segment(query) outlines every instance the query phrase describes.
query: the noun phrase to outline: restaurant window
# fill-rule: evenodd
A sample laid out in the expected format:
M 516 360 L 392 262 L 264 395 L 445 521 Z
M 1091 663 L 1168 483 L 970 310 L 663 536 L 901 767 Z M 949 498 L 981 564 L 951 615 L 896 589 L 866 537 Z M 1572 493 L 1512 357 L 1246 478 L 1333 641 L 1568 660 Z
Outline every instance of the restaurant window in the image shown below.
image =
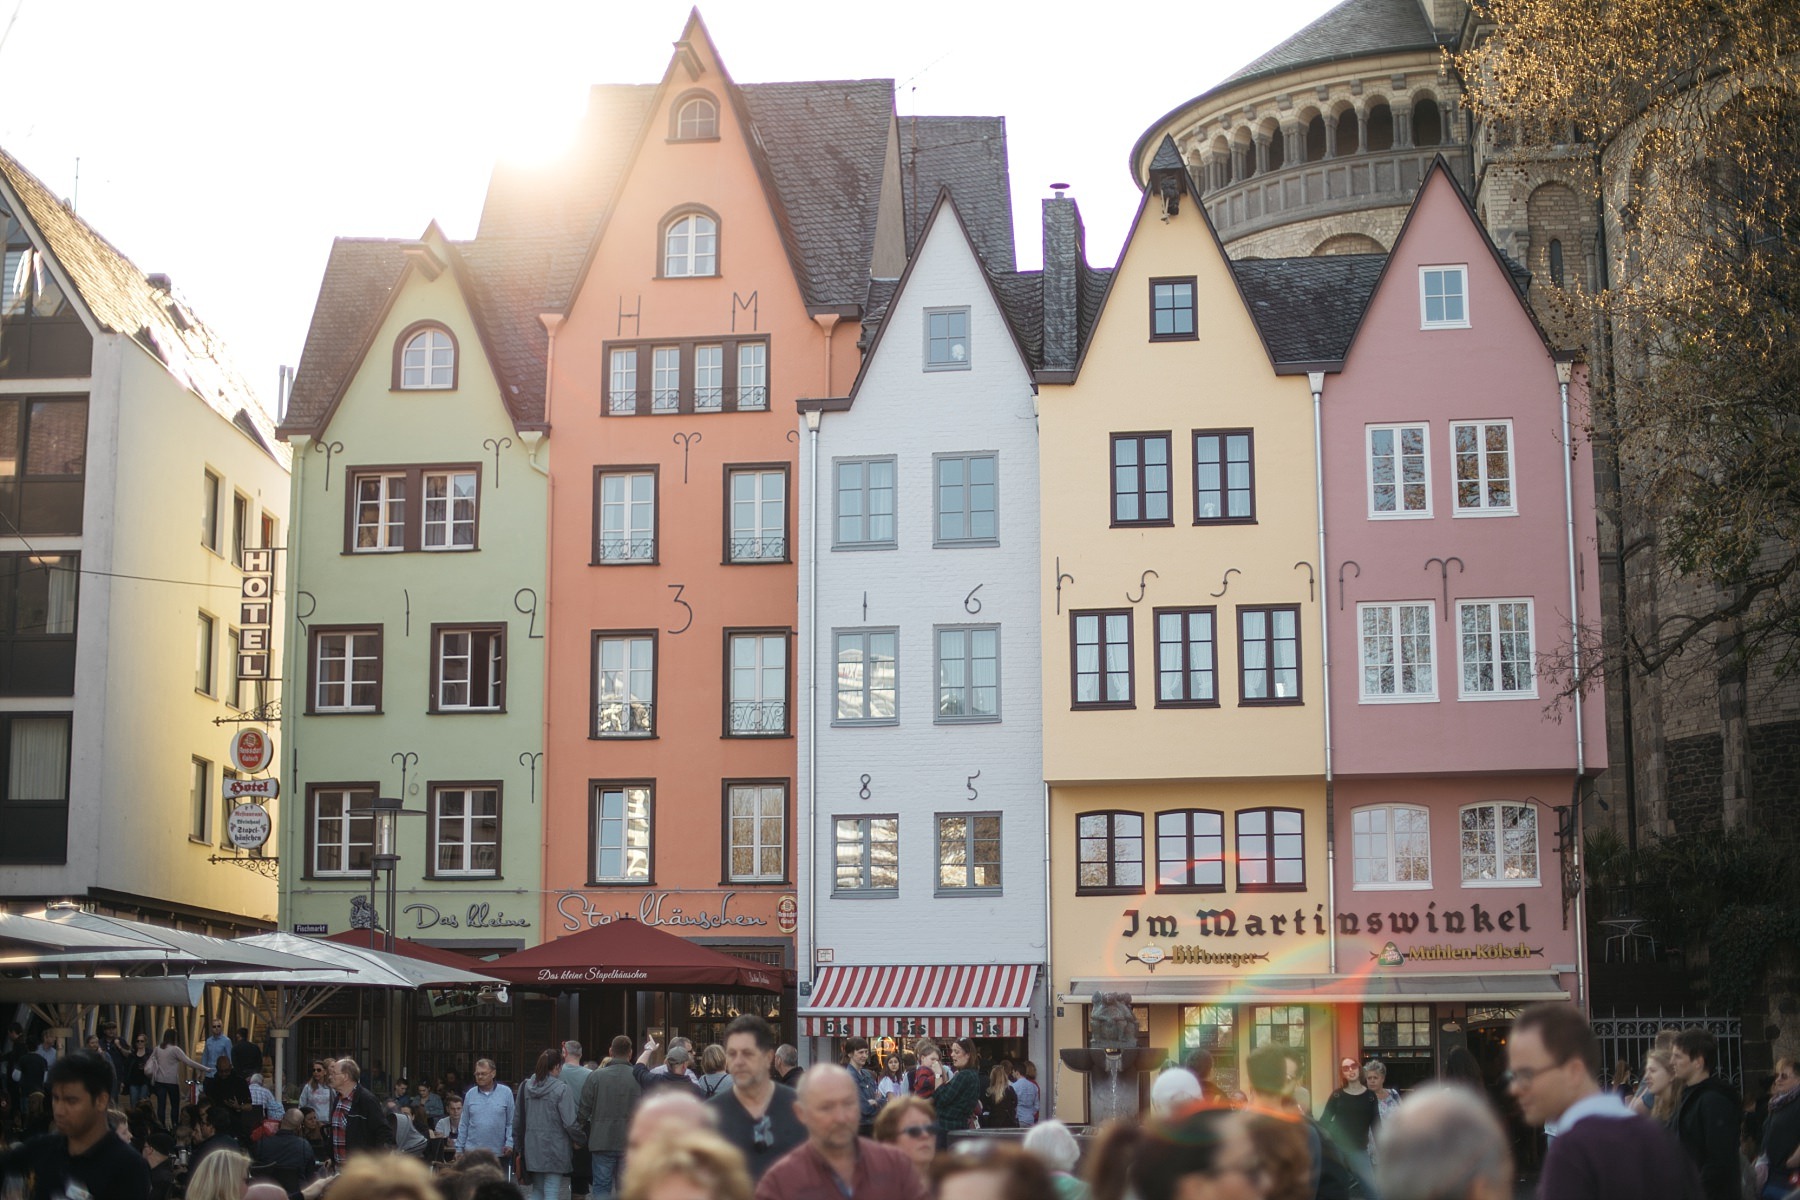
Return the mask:
M 7 835 L 0 839 L 0 863 L 11 865 L 64 863 L 67 856 L 71 716 L 64 714 L 0 714 L 0 752 L 5 753 L 0 774 L 0 823 Z
M 590 883 L 648 884 L 651 880 L 653 796 L 650 784 L 592 783 Z
M 1307 1016 L 1305 1007 L 1300 1005 L 1268 1005 L 1251 1007 L 1251 1050 L 1270 1044 L 1294 1047 L 1301 1056 L 1301 1065 L 1304 1072 L 1304 1058 L 1307 1041 Z
M 1433 1029 L 1434 1019 L 1432 1006 L 1427 1004 L 1383 1004 L 1364 1004 L 1361 1009 L 1361 1040 L 1364 1059 L 1380 1059 L 1386 1071 L 1386 1084 L 1389 1088 L 1406 1089 L 1430 1081 L 1434 1071 Z
M 859 896 L 888 898 L 898 894 L 898 817 L 894 815 L 841 816 L 834 819 L 835 845 L 834 895 L 854 894 Z
M 1219 811 L 1182 809 L 1157 813 L 1157 892 L 1225 891 L 1225 862 L 1223 814 Z
M 1078 866 L 1077 895 L 1131 894 L 1144 892 L 1144 817 L 1139 813 L 1120 811 L 1078 813 Z
M 1180 1009 L 1180 1041 L 1178 1060 L 1184 1062 L 1196 1051 L 1204 1051 L 1212 1056 L 1214 1065 L 1212 1080 L 1224 1093 L 1235 1089 L 1237 1084 L 1235 1026 L 1236 1008 L 1231 1005 L 1183 1005 Z

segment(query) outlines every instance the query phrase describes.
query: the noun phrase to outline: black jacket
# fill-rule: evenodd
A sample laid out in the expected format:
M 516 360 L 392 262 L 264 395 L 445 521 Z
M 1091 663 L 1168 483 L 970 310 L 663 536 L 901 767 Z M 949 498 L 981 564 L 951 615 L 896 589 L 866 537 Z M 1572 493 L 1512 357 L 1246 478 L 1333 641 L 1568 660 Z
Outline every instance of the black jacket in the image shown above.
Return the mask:
M 373 1150 L 393 1147 L 395 1143 L 393 1123 L 381 1104 L 370 1090 L 359 1085 L 352 1094 L 350 1111 L 346 1116 L 345 1145 L 347 1155 L 366 1150 Z
M 278 1132 L 264 1137 L 257 1144 L 250 1168 L 251 1177 L 258 1179 L 266 1179 L 276 1183 L 289 1193 L 299 1192 L 304 1183 L 311 1179 L 315 1166 L 312 1147 L 298 1133 Z
M 1713 1075 L 1684 1090 L 1672 1125 L 1682 1145 L 1699 1169 L 1706 1200 L 1738 1200 L 1741 1195 L 1741 1175 L 1738 1135 L 1741 1108 L 1738 1095 L 1730 1085 Z

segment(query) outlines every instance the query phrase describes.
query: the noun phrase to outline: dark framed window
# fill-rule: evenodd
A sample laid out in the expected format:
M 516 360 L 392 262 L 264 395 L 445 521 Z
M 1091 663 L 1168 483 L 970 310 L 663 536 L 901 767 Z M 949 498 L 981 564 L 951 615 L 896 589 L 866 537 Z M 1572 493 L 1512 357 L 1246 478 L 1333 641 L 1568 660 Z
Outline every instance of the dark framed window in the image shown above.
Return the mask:
M 868 898 L 892 898 L 898 895 L 898 815 L 839 815 L 833 819 L 835 848 L 833 895 L 853 894 Z
M 80 534 L 82 525 L 88 407 L 86 397 L 48 399 L 0 396 L 0 512 L 6 516 L 6 532 L 15 535 Z M 212 502 L 210 549 L 218 550 L 218 498 L 215 492 Z M 208 480 L 216 486 L 219 477 L 208 472 Z
M 197 617 L 196 634 L 195 691 L 206 696 L 216 696 L 216 618 L 204 612 L 198 612 Z
M 9 378 L 49 378 L 86 376 L 92 373 L 92 340 L 80 317 L 63 292 L 52 260 L 36 249 L 24 227 L 1 207 L 0 222 L 4 222 L 4 263 L 0 275 L 0 373 Z
M 836 497 L 833 549 L 887 549 L 896 546 L 895 497 L 896 460 L 892 457 L 864 459 L 844 459 L 833 461 Z
M 657 562 L 659 519 L 658 493 L 659 473 L 657 466 L 595 467 L 593 565 L 653 564 Z
M 478 550 L 480 466 L 474 463 L 450 464 L 348 467 L 345 530 L 345 553 L 446 552 Z
M 1197 338 L 1195 307 L 1195 277 L 1155 278 L 1150 280 L 1150 340 L 1192 340 Z
M 654 784 L 647 780 L 623 781 L 593 781 L 590 785 L 590 885 L 618 884 L 642 886 L 652 884 L 654 795 Z
M 1156 817 L 1157 839 L 1157 892 L 1221 892 L 1225 890 L 1225 845 L 1222 811 L 1182 809 L 1159 812 Z
M 724 784 L 726 862 L 722 882 L 736 884 L 781 883 L 787 880 L 788 804 L 788 786 L 786 780 L 734 780 Z
M 442 323 L 427 320 L 415 323 L 403 331 L 395 340 L 391 391 L 453 390 L 457 387 L 460 355 L 455 335 Z
M 1144 816 L 1139 813 L 1117 810 L 1105 810 L 1077 814 L 1078 852 L 1077 895 L 1137 894 L 1144 891 Z
M 1170 433 L 1116 433 L 1111 436 L 1111 466 L 1112 525 L 1172 525 L 1170 450 Z
M 936 895 L 995 894 L 1002 890 L 1002 814 L 998 812 L 937 814 L 938 866 Z
M 1293 705 L 1303 703 L 1300 658 L 1299 606 L 1295 606 L 1239 607 L 1240 705 Z
M 216 553 L 220 552 L 222 533 L 222 498 L 223 482 L 220 476 L 207 469 L 203 474 L 202 545 Z
M 232 531 L 231 562 L 241 570 L 244 566 L 244 553 L 248 546 L 251 516 L 251 500 L 241 492 L 234 492 L 232 510 Z
M 310 714 L 349 713 L 379 713 L 382 707 L 383 661 L 383 630 L 381 626 L 314 626 L 309 628 L 309 670 L 306 711 Z
M 725 737 L 784 737 L 790 735 L 789 655 L 792 632 L 785 629 L 740 630 L 726 629 L 726 690 Z
M 990 453 L 937 455 L 934 459 L 935 485 L 935 545 L 997 545 L 997 455 Z
M 789 562 L 790 543 L 788 517 L 788 470 L 785 464 L 733 464 L 725 468 L 725 562 L 735 564 Z
M 656 709 L 657 629 L 593 631 L 592 721 L 591 738 L 646 738 L 656 736 Z
M 0 824 L 7 833 L 0 840 L 0 863 L 11 865 L 66 863 L 67 857 L 70 757 L 72 717 L 67 713 L 0 713 Z
M 1241 892 L 1302 891 L 1306 888 L 1304 814 L 1300 809 L 1268 807 L 1240 810 L 1236 815 L 1237 890 Z
M 1195 430 L 1194 435 L 1195 483 L 1195 524 L 1251 523 L 1255 521 L 1253 430 Z
M 502 784 L 498 781 L 431 783 L 428 816 L 428 838 L 427 877 L 440 879 L 501 877 Z
M 1216 610 L 1211 607 L 1155 609 L 1157 668 L 1157 707 L 1216 707 L 1219 702 L 1217 693 Z
M 1129 608 L 1108 610 L 1074 611 L 1070 613 L 1071 663 L 1071 703 L 1074 708 L 1129 708 L 1135 706 L 1132 636 L 1133 613 Z
M 72 553 L 0 554 L 0 695 L 73 695 L 78 607 L 79 555 Z
M 769 407 L 769 338 L 732 336 L 696 339 L 616 341 L 603 344 L 607 365 L 605 394 L 601 408 L 602 415 L 621 416 L 766 411 Z
M 719 113 L 717 101 L 708 91 L 695 90 L 682 93 L 671 107 L 669 137 L 670 141 L 713 141 L 719 138 Z
M 367 876 L 372 869 L 375 846 L 373 803 L 378 784 L 370 782 L 311 784 L 307 792 L 307 835 L 306 874 L 307 878 L 341 876 Z
M 505 709 L 505 648 L 506 628 L 504 624 L 463 626 L 434 624 L 432 628 L 432 650 L 429 711 L 433 713 L 499 712 Z

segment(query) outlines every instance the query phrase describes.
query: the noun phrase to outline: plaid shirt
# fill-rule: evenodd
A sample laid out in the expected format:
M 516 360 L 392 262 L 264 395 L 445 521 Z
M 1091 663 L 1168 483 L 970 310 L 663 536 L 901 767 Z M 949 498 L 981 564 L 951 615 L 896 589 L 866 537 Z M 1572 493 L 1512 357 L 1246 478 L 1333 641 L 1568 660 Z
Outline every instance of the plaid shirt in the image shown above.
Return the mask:
M 347 1150 L 346 1140 L 347 1120 L 352 1108 L 352 1097 L 338 1093 L 332 1108 L 329 1123 L 331 1143 L 334 1160 L 340 1164 L 345 1161 Z

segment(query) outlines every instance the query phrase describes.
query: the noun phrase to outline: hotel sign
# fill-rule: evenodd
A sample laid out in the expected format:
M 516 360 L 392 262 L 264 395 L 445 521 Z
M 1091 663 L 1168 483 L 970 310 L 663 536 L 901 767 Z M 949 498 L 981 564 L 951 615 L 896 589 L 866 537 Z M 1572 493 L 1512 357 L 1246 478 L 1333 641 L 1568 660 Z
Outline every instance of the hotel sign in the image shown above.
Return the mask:
M 244 549 L 239 621 L 240 629 L 237 674 L 242 680 L 267 680 L 270 676 L 273 592 L 273 549 Z

